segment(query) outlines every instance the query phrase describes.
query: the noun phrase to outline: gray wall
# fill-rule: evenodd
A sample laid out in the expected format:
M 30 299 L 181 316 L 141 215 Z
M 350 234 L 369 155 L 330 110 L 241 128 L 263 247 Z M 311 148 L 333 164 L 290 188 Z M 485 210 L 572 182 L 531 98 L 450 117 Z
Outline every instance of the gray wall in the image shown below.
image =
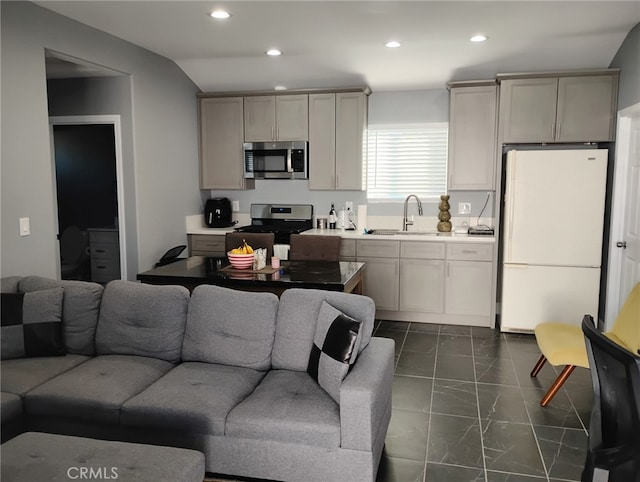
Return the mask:
M 618 109 L 621 110 L 640 102 L 640 22 L 630 31 L 620 47 L 611 63 L 610 67 L 621 69 L 620 75 L 619 90 Z
M 52 160 L 49 135 L 44 53 L 48 49 L 104 66 L 130 76 L 130 90 L 114 103 L 114 110 L 131 99 L 130 112 L 101 112 L 122 115 L 128 141 L 125 173 L 127 223 L 134 246 L 130 246 L 130 256 L 137 252 L 138 262 L 128 276 L 134 279 L 137 271 L 147 269 L 171 246 L 186 242 L 185 216 L 201 210 L 198 187 L 196 86 L 173 62 L 141 48 L 27 2 L 2 2 L 1 7 L 1 87 L 2 105 L 1 196 L 1 276 L 35 274 L 55 276 L 56 233 L 53 189 Z M 19 237 L 18 220 L 21 216 L 31 218 L 31 236 Z

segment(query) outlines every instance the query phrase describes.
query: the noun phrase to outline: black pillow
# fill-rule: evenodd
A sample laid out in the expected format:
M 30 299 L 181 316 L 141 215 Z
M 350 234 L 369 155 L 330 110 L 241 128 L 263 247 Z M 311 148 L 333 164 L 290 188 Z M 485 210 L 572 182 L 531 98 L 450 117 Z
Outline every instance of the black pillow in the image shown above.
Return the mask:
M 0 329 L 1 347 L 1 360 L 28 357 L 59 356 L 66 354 L 63 338 L 62 313 L 63 287 L 24 293 L 1 293 L 1 325 Z
M 340 401 L 340 388 L 343 380 L 355 362 L 362 336 L 360 332 L 360 322 L 346 315 L 323 300 L 317 322 L 316 329 L 307 372 L 339 405 Z

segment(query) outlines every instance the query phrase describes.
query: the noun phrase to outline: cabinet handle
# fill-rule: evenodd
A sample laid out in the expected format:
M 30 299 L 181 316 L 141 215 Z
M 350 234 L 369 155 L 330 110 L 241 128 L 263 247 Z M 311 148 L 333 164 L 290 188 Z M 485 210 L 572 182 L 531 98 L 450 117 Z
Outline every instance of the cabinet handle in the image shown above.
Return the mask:
M 558 141 L 561 137 L 561 123 L 558 123 L 557 126 L 556 134 L 556 138 Z
M 551 139 L 555 139 L 555 125 L 556 127 L 555 123 L 552 123 L 551 126 Z
M 96 249 L 95 252 L 98 253 L 103 253 L 106 251 L 103 249 Z
M 471 250 L 463 250 L 462 253 L 465 254 L 477 254 L 477 251 Z
M 104 265 L 98 265 L 97 268 L 100 269 L 105 269 L 108 267 Z
M 450 277 L 450 263 L 447 263 L 447 271 L 446 276 L 449 277 Z

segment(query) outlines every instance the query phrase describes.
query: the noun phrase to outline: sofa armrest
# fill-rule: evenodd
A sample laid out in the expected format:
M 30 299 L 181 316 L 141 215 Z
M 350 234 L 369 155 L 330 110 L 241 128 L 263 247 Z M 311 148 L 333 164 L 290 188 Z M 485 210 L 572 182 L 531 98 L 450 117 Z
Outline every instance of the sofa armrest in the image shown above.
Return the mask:
M 386 411 L 391 403 L 394 363 L 394 352 L 395 342 L 391 339 L 374 337 L 366 348 L 360 353 L 352 370 L 344 380 L 341 387 L 340 394 L 341 447 L 358 450 L 371 451 Z

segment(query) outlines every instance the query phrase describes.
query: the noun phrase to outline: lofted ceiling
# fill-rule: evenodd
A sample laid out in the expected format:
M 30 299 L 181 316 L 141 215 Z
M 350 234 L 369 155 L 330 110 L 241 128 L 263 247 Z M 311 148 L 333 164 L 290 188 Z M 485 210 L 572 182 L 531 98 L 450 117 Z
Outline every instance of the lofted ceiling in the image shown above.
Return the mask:
M 640 21 L 640 1 L 425 1 L 245 1 L 241 0 L 181 1 L 38 1 L 38 5 L 74 19 L 171 59 L 204 91 L 270 90 L 278 86 L 294 89 L 328 88 L 367 85 L 374 91 L 442 89 L 448 81 L 493 78 L 495 73 L 607 68 L 630 29 Z M 227 20 L 215 20 L 207 14 L 221 7 L 232 14 Z M 469 38 L 479 32 L 489 37 L 485 43 L 471 43 Z M 277 57 L 266 56 L 265 51 L 276 47 L 284 53 Z M 397 40 L 403 45 L 395 49 L 384 47 L 388 40 Z

